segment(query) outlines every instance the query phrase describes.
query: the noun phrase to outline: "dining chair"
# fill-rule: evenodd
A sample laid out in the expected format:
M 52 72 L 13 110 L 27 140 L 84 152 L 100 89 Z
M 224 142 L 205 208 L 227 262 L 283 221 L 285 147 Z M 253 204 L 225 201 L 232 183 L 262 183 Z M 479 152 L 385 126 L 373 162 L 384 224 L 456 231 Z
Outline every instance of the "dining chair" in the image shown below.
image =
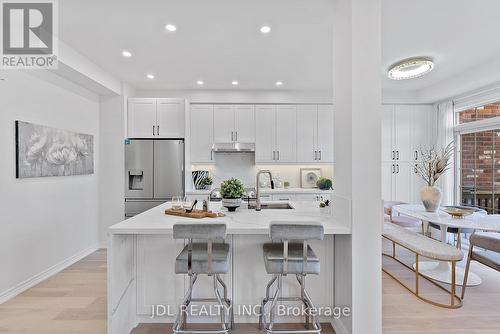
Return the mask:
M 461 298 L 463 301 L 465 293 L 471 261 L 474 260 L 495 270 L 500 272 L 500 233 L 494 232 L 476 232 L 471 235 L 470 240 L 470 245 L 467 262 L 466 266 Z
M 393 216 L 393 207 L 397 205 L 404 204 L 408 204 L 404 202 L 394 201 L 384 201 L 384 220 L 402 227 L 407 228 L 421 228 L 422 235 L 424 232 L 424 224 L 422 220 L 411 217 L 405 216 L 398 214 Z

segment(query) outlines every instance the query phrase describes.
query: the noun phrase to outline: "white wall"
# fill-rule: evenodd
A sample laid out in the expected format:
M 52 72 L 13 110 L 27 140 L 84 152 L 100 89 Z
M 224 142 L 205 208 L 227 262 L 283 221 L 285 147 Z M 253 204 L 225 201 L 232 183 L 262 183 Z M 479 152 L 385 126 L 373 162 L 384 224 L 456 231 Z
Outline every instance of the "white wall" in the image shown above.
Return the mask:
M 97 96 L 89 93 L 84 97 L 26 72 L 12 70 L 3 72 L 4 81 L 0 81 L 0 155 L 2 159 L 0 165 L 0 302 L 14 292 L 15 287 L 22 288 L 22 283 L 73 257 L 96 249 L 98 238 L 98 191 L 99 169 L 99 105 Z M 20 179 L 15 179 L 15 149 L 14 120 L 21 120 L 73 131 L 94 135 L 94 174 L 90 175 Z

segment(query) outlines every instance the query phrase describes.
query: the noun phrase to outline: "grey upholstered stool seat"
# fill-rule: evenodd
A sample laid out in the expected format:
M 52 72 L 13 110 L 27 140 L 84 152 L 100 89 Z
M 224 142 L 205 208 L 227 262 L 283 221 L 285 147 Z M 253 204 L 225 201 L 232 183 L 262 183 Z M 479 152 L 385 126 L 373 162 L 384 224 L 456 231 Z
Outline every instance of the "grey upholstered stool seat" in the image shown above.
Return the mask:
M 274 243 L 267 243 L 263 245 L 264 261 L 267 273 L 273 275 L 266 288 L 266 296 L 262 302 L 259 320 L 259 328 L 264 328 L 267 334 L 277 333 L 288 334 L 300 333 L 317 334 L 321 333 L 321 326 L 315 315 L 315 308 L 305 286 L 307 274 L 320 274 L 320 260 L 308 244 L 308 240 L 322 240 L 324 236 L 323 226 L 318 223 L 310 222 L 275 222 L 270 224 L 270 236 Z M 305 329 L 274 329 L 275 319 L 275 313 L 277 302 L 302 302 L 305 307 Z M 282 279 L 289 274 L 294 275 L 300 287 L 300 297 L 287 297 L 281 296 L 282 290 Z M 277 286 L 271 298 L 270 291 L 273 286 Z M 271 303 L 270 310 L 266 313 L 266 304 Z M 270 317 L 267 322 L 267 313 Z
M 185 224 L 175 224 L 173 227 L 173 239 L 187 239 L 188 243 L 177 257 L 175 263 L 175 270 L 177 274 L 187 274 L 189 277 L 189 287 L 182 303 L 178 314 L 173 326 L 173 332 L 177 334 L 185 334 L 189 333 L 198 334 L 202 333 L 207 334 L 211 333 L 216 334 L 227 334 L 234 323 L 234 318 L 232 304 L 228 297 L 227 288 L 220 275 L 228 272 L 230 267 L 229 262 L 230 246 L 224 240 L 226 233 L 226 224 L 211 224 L 207 223 L 199 224 Z M 221 311 L 220 316 L 221 329 L 202 329 L 198 328 L 191 330 L 187 329 L 187 315 L 191 302 L 213 303 L 217 303 Z M 216 298 L 192 298 L 193 287 L 199 274 L 205 274 L 213 277 L 213 292 Z M 220 288 L 224 289 L 221 297 Z
M 229 251 L 230 247 L 229 244 L 223 243 L 214 243 L 212 246 L 212 264 L 211 273 L 216 274 L 223 274 L 229 272 Z M 192 243 L 192 253 L 191 272 L 198 274 L 209 274 L 208 262 L 207 243 Z M 175 272 L 178 274 L 185 274 L 189 273 L 188 262 L 189 245 L 186 245 L 180 254 L 177 256 L 175 264 Z
M 487 266 L 495 270 L 500 271 L 500 233 L 492 232 L 479 232 L 471 235 L 470 240 L 470 245 L 464 279 L 462 290 L 462 300 L 464 297 L 470 266 L 470 262 L 474 260 Z M 480 248 L 483 250 L 478 250 L 474 248 Z
M 273 243 L 266 243 L 263 247 L 265 267 L 268 274 L 278 274 L 284 272 L 283 244 Z M 301 274 L 304 272 L 303 247 L 303 243 L 290 243 L 288 246 L 288 262 L 287 273 L 292 274 Z M 308 246 L 307 258 L 305 272 L 307 274 L 314 274 L 318 275 L 320 271 L 320 263 L 318 258 L 310 246 Z

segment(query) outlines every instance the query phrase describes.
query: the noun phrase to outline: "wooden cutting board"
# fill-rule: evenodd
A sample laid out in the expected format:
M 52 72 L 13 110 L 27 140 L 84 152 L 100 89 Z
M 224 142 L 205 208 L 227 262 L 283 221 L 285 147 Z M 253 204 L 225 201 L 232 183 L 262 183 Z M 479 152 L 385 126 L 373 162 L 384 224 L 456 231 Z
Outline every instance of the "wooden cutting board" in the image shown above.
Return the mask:
M 206 218 L 213 218 L 222 217 L 219 215 L 211 211 L 196 210 L 196 209 L 189 213 L 187 212 L 183 209 L 174 209 L 170 208 L 165 210 L 165 214 L 168 215 L 178 216 L 183 217 L 199 219 Z

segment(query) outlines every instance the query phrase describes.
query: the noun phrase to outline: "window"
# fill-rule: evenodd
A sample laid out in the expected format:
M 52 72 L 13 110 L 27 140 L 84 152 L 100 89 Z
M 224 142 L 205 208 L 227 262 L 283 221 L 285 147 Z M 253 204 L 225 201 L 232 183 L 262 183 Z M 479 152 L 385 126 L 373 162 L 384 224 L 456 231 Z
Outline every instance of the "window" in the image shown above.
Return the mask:
M 458 164 L 457 173 L 457 178 L 459 181 L 459 189 L 460 203 L 466 205 L 470 205 L 482 208 L 493 214 L 500 213 L 500 116 L 500 102 L 482 107 L 474 108 L 458 113 L 457 118 L 460 124 L 468 123 L 466 127 L 456 127 L 461 130 L 457 135 L 457 160 Z M 493 119 L 488 123 L 488 129 L 484 129 L 484 125 L 476 122 L 489 118 Z

